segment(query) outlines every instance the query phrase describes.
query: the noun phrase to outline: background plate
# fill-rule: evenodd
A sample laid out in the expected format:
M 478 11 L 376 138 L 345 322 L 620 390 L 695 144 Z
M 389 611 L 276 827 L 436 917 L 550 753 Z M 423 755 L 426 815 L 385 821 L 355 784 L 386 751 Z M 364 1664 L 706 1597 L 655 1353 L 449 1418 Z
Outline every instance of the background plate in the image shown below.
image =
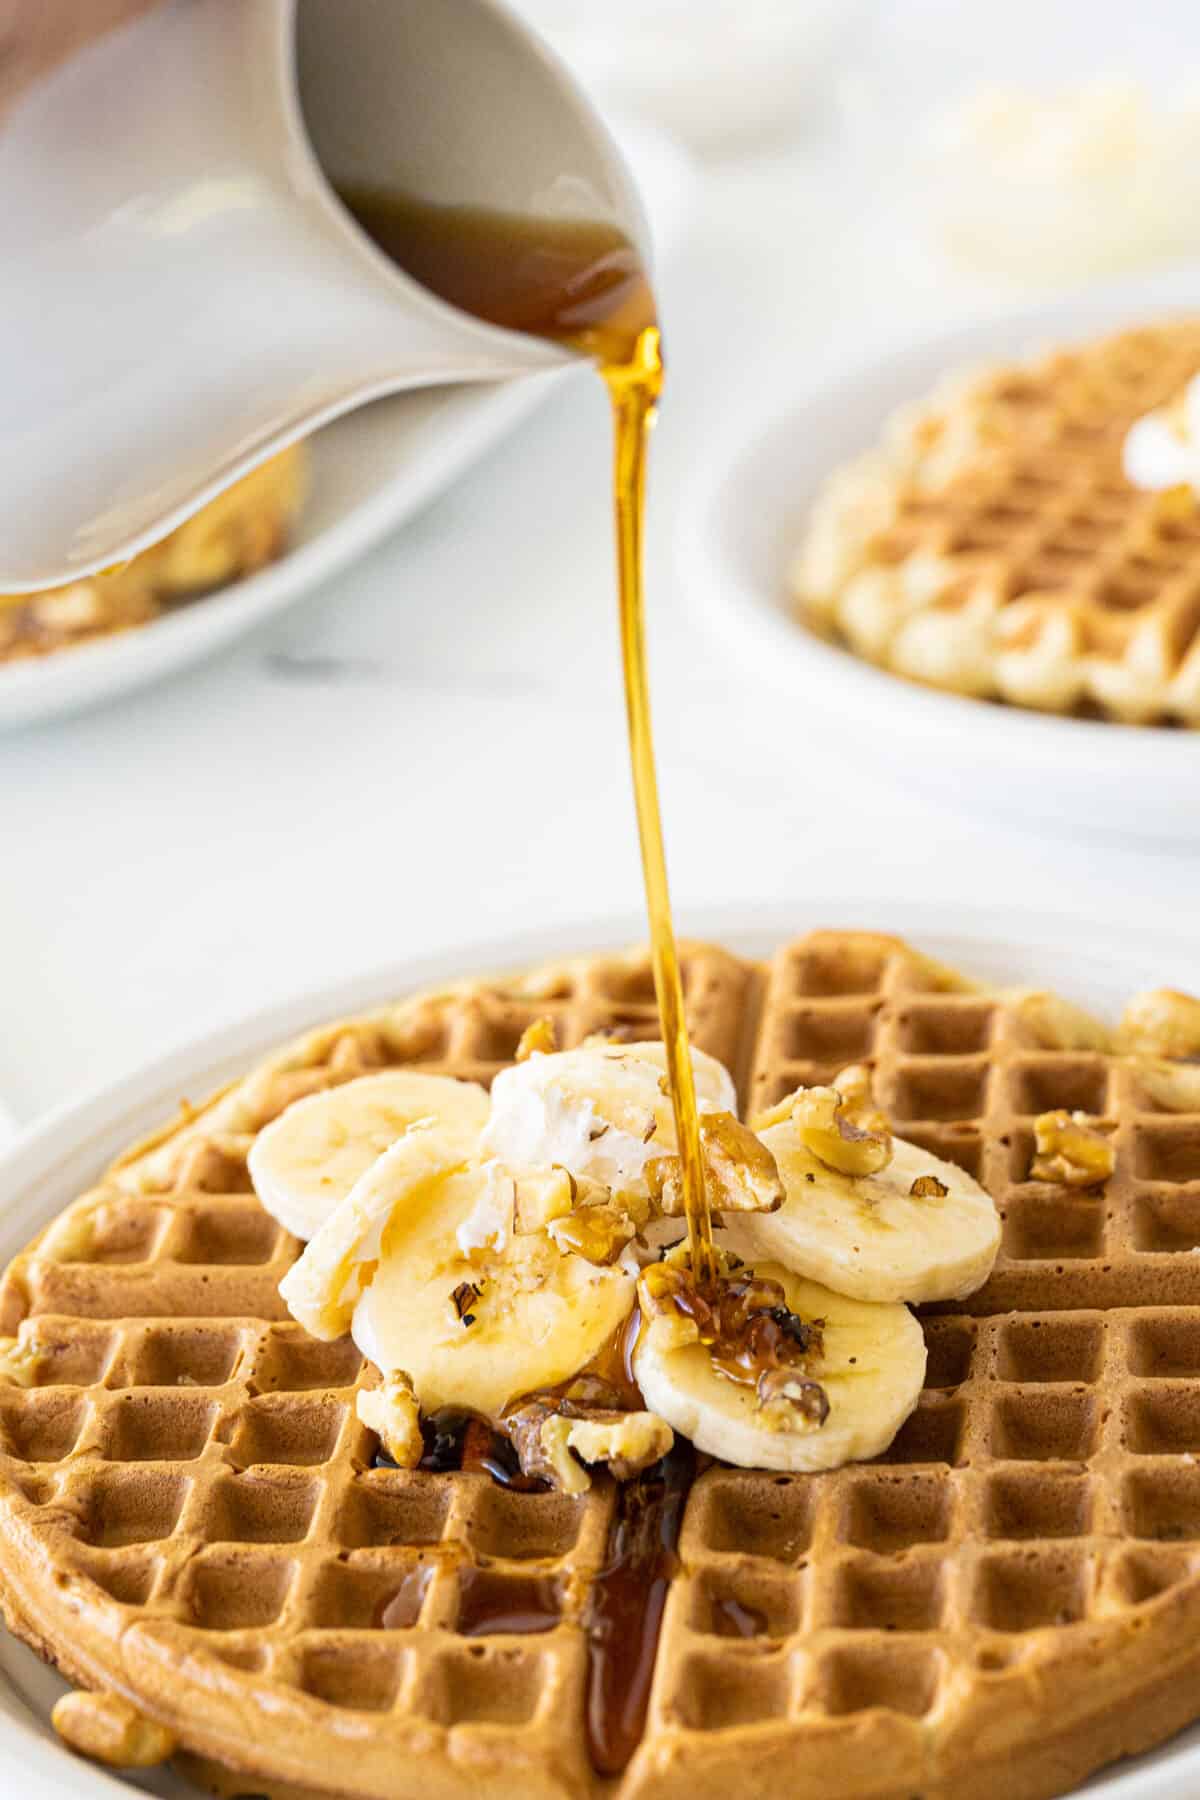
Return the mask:
M 419 988 L 497 970 L 521 968 L 555 956 L 636 942 L 645 931 L 638 917 L 473 946 L 451 955 L 413 959 L 255 1015 L 174 1052 L 112 1087 L 56 1112 L 18 1138 L 0 1161 L 0 1261 L 6 1261 L 125 1146 L 170 1115 L 184 1094 L 195 1100 L 248 1066 L 275 1043 L 325 1018 L 351 1013 Z M 779 942 L 817 925 L 859 926 L 901 933 L 933 955 L 991 982 L 1045 984 L 1113 1016 L 1137 988 L 1168 983 L 1200 991 L 1200 938 L 1093 929 L 1054 914 L 853 902 L 830 896 L 782 909 L 742 909 L 686 919 L 687 930 L 747 954 L 765 955 Z M 113 1776 L 72 1756 L 60 1746 L 46 1721 L 63 1682 L 0 1628 L 0 1767 L 20 1768 L 22 1800 L 119 1800 L 135 1789 L 176 1800 L 195 1800 L 198 1790 L 167 1772 L 128 1778 Z M 1164 1800 L 1200 1790 L 1200 1725 L 1166 1746 L 1092 1780 L 1086 1791 L 1107 1800 Z

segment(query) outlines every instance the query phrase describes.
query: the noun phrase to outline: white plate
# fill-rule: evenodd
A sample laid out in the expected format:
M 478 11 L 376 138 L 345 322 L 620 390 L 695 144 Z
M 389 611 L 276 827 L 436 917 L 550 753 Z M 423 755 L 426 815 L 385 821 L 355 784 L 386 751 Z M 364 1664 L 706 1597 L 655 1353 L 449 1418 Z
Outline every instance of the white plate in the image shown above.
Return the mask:
M 556 382 L 579 378 L 585 371 L 574 368 L 492 386 L 454 387 L 403 395 L 368 406 L 319 431 L 312 440 L 312 491 L 288 552 L 275 564 L 217 594 L 184 607 L 143 628 L 51 655 L 0 667 L 0 731 L 110 700 L 209 656 L 288 607 L 422 507 L 533 410 Z M 642 125 L 609 118 L 642 191 L 657 256 L 664 261 L 681 239 L 690 212 L 694 173 L 686 154 L 668 137 Z
M 967 699 L 908 683 L 819 640 L 791 615 L 786 571 L 818 487 L 830 470 L 875 442 L 884 419 L 901 404 L 923 397 L 944 372 L 1074 339 L 1200 305 L 1200 270 L 1099 289 L 898 348 L 870 363 L 846 370 L 818 389 L 797 382 L 797 397 L 779 414 L 778 383 L 743 446 L 700 481 L 681 541 L 687 591 L 700 594 L 716 628 L 750 671 L 791 698 L 780 727 L 800 772 L 811 768 L 812 740 L 818 733 L 824 750 L 870 759 L 881 776 L 941 791 L 980 814 L 1007 812 L 1028 823 L 1053 824 L 1068 835 L 1084 830 L 1186 842 L 1200 839 L 1200 733 L 1129 727 L 1058 718 Z
M 642 936 L 643 922 L 635 918 L 482 945 L 450 955 L 413 960 L 251 1017 L 158 1060 L 138 1074 L 54 1114 L 21 1136 L 0 1160 L 0 1264 L 4 1263 L 127 1144 L 171 1114 L 184 1094 L 197 1098 L 244 1069 L 276 1042 L 323 1019 L 348 1014 L 415 989 L 485 972 L 525 966 L 563 953 L 625 944 Z M 1200 989 L 1200 938 L 1091 930 L 1061 916 L 875 902 L 874 906 L 828 897 L 784 910 L 764 910 L 748 904 L 738 912 L 687 918 L 687 930 L 748 954 L 765 954 L 777 943 L 817 924 L 856 925 L 901 932 L 931 954 L 991 981 L 1051 986 L 1114 1016 L 1132 991 L 1167 981 Z M 133 1787 L 175 1800 L 194 1800 L 198 1791 L 167 1771 L 126 1781 L 75 1759 L 58 1744 L 46 1721 L 63 1682 L 0 1629 L 0 1767 L 20 1768 L 22 1800 L 121 1800 Z M 1106 1800 L 1170 1800 L 1200 1790 L 1200 1729 L 1197 1725 L 1167 1746 L 1096 1778 L 1087 1791 Z

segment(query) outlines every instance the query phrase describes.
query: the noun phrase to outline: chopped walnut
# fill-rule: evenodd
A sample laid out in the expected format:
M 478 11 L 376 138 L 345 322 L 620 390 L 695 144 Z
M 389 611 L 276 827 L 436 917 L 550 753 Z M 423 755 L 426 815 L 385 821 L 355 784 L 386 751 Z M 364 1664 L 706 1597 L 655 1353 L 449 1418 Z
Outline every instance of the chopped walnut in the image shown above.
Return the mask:
M 614 1264 L 636 1234 L 636 1226 L 626 1210 L 611 1198 L 604 1188 L 605 1199 L 580 1204 L 567 1216 L 552 1220 L 547 1227 L 547 1234 L 561 1252 L 576 1254 L 599 1267 Z
M 761 1420 L 772 1430 L 790 1432 L 805 1428 L 816 1429 L 824 1424 L 830 1411 L 828 1395 L 820 1384 L 799 1374 L 793 1369 L 782 1367 L 763 1372 L 758 1384 Z
M 948 1186 L 932 1173 L 915 1178 L 910 1188 L 910 1196 L 916 1198 L 945 1198 L 949 1192 Z
M 71 1748 L 90 1759 L 115 1768 L 148 1768 L 164 1763 L 174 1752 L 177 1741 L 170 1729 L 147 1717 L 123 1696 L 112 1692 L 87 1692 L 79 1690 L 63 1694 L 56 1703 L 50 1718 L 55 1731 Z
M 606 1462 L 617 1480 L 626 1480 L 661 1459 L 671 1449 L 674 1439 L 670 1425 L 650 1412 L 634 1412 L 593 1419 L 572 1419 L 560 1413 L 553 1414 L 541 1424 L 540 1437 L 542 1449 L 560 1488 L 567 1493 L 581 1493 L 590 1487 L 590 1475 L 572 1452 L 588 1463 Z
M 847 1116 L 841 1095 L 836 1088 L 799 1088 L 792 1101 L 791 1116 L 801 1143 L 817 1159 L 835 1171 L 854 1177 L 879 1173 L 890 1162 L 892 1154 L 891 1134 L 884 1122 L 882 1128 L 864 1129 Z
M 726 1111 L 701 1114 L 699 1125 L 708 1194 L 713 1211 L 748 1212 L 775 1212 L 783 1204 L 784 1188 L 774 1156 L 752 1130 Z M 663 1217 L 681 1216 L 685 1210 L 680 1158 L 675 1153 L 652 1159 L 646 1166 L 645 1174 L 654 1210 Z
M 1115 1165 L 1115 1152 L 1111 1138 L 1087 1124 L 1087 1115 L 1059 1110 L 1039 1115 L 1034 1124 L 1036 1151 L 1029 1171 L 1031 1179 L 1078 1187 L 1087 1187 L 1101 1183 L 1112 1175 Z
M 861 1063 L 848 1066 L 836 1075 L 832 1085 L 841 1097 L 843 1116 L 861 1130 L 878 1135 L 887 1135 L 891 1128 L 886 1116 L 876 1105 L 873 1094 L 873 1076 L 869 1065 Z
M 625 1480 L 668 1453 L 674 1438 L 669 1426 L 655 1415 L 624 1409 L 619 1392 L 605 1379 L 593 1374 L 580 1374 L 563 1387 L 527 1396 L 506 1411 L 501 1422 L 515 1447 L 523 1473 L 552 1481 L 567 1493 L 582 1493 L 590 1486 L 590 1475 L 571 1451 L 588 1462 L 607 1461 L 617 1479 Z
M 450 1297 L 456 1318 L 465 1327 L 469 1327 L 475 1323 L 477 1306 L 482 1294 L 482 1284 L 464 1280 L 453 1289 Z
M 711 1201 L 716 1210 L 774 1212 L 784 1203 L 785 1191 L 774 1156 L 752 1131 L 727 1112 L 713 1112 L 702 1115 L 699 1121 L 702 1153 L 704 1157 Z
M 526 1027 L 518 1043 L 515 1054 L 515 1062 L 522 1063 L 535 1054 L 553 1054 L 557 1049 L 557 1032 L 553 1019 L 543 1015 Z
M 572 1211 L 577 1197 L 577 1184 L 566 1169 L 556 1165 L 548 1170 L 532 1170 L 516 1176 L 515 1231 L 521 1235 L 528 1235 L 546 1229 L 553 1221 L 564 1217 Z
M 1187 1060 L 1200 1057 L 1200 999 L 1174 990 L 1158 989 L 1135 996 L 1126 1007 L 1118 1031 L 1118 1046 L 1127 1052 L 1171 1059 Z
M 695 1290 L 688 1270 L 665 1260 L 643 1269 L 638 1280 L 638 1302 L 648 1340 L 661 1352 L 665 1353 L 701 1341 L 700 1323 L 690 1310 L 685 1310 L 688 1296 Z
M 32 1345 L 22 1342 L 19 1337 L 2 1337 L 0 1341 L 0 1381 L 23 1388 L 29 1388 L 35 1384 L 41 1355 Z
M 377 1434 L 386 1453 L 399 1467 L 411 1469 L 419 1465 L 424 1449 L 418 1405 L 409 1377 L 400 1370 L 386 1376 L 381 1387 L 359 1391 L 356 1403 L 357 1416 L 363 1425 Z

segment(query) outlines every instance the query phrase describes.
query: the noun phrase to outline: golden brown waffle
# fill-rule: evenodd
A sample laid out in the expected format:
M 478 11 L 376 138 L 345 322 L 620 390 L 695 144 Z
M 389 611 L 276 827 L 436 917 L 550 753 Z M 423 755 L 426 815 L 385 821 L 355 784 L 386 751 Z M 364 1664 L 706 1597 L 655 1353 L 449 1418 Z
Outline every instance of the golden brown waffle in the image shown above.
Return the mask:
M 303 444 L 288 448 L 228 488 L 169 535 L 118 568 L 58 589 L 26 596 L 0 597 L 0 664 L 29 659 L 149 623 L 181 603 L 233 583 L 281 556 L 304 498 L 308 456 Z
M 802 617 L 861 655 L 911 679 L 966 694 L 1062 713 L 1083 712 L 1130 722 L 1200 723 L 1200 507 L 1188 496 L 1139 492 L 1122 473 L 1122 443 L 1133 420 L 1171 399 L 1200 368 L 1200 320 L 1187 317 L 946 383 L 928 402 L 891 420 L 879 447 L 834 475 L 819 496 L 793 574 Z
M 896 1800 L 1059 1795 L 1100 1763 L 1155 1742 L 1200 1713 L 1200 1221 L 1200 1114 L 1160 1110 L 1170 1084 L 1107 1052 L 1052 1048 L 1048 1006 L 977 990 L 886 937 L 817 932 L 760 967 L 704 946 L 685 949 L 686 988 L 694 1040 L 730 1065 L 750 1106 L 867 1057 L 899 1130 L 982 1175 L 1006 1218 L 1002 1258 L 969 1312 L 928 1317 L 929 1374 L 919 1407 L 880 1462 L 807 1478 L 713 1468 L 691 1490 L 660 1640 L 645 1735 L 618 1788 L 630 1796 L 774 1795 L 783 1781 L 796 1800 Z M 180 1737 L 184 1766 L 223 1792 L 393 1797 L 601 1793 L 586 1754 L 587 1606 L 607 1545 L 616 1490 L 602 1479 L 582 1498 L 505 1491 L 481 1473 L 433 1474 L 372 1467 L 373 1441 L 354 1416 L 354 1389 L 370 1377 L 351 1343 L 315 1344 L 286 1316 L 275 1285 L 298 1248 L 258 1207 L 244 1169 L 252 1134 L 292 1098 L 381 1065 L 406 1064 L 488 1080 L 509 1060 L 526 1025 L 549 1012 L 566 1046 L 599 1029 L 655 1030 L 649 961 L 638 951 L 429 995 L 314 1034 L 130 1154 L 10 1266 L 0 1296 L 0 1329 L 35 1349 L 32 1387 L 0 1386 L 0 1586 L 9 1623 L 86 1688 L 121 1691 Z M 1033 1116 L 1057 1105 L 1090 1112 L 1115 1134 L 1118 1170 L 1102 1194 L 1028 1182 Z M 499 1615 L 537 1614 L 532 1633 L 476 1628 Z M 1101 1037 L 1068 1017 L 1065 1036 Z

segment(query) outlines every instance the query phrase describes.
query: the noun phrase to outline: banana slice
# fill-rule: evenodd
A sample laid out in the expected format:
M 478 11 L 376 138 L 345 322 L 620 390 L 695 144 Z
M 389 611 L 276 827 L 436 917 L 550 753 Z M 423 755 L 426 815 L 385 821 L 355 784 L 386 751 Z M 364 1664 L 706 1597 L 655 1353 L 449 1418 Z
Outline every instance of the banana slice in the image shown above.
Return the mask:
M 853 1176 L 831 1169 L 802 1144 L 790 1116 L 757 1133 L 775 1158 L 787 1193 L 783 1206 L 773 1214 L 728 1213 L 723 1241 L 746 1258 L 772 1257 L 796 1273 L 861 1301 L 915 1303 L 960 1298 L 975 1291 L 990 1274 L 1000 1242 L 1000 1221 L 991 1198 L 964 1170 L 896 1137 L 890 1161 L 879 1173 Z
M 870 1305 L 836 1294 L 772 1262 L 755 1264 L 753 1274 L 782 1285 L 789 1311 L 808 1323 L 822 1321 L 821 1348 L 803 1367 L 804 1382 L 818 1383 L 828 1402 L 828 1413 L 820 1423 L 797 1408 L 763 1404 L 754 1385 L 730 1379 L 716 1368 L 708 1348 L 697 1341 L 672 1347 L 655 1331 L 656 1319 L 644 1326 L 633 1356 L 634 1373 L 648 1409 L 692 1441 L 696 1448 L 742 1467 L 805 1472 L 827 1469 L 880 1454 L 915 1407 L 924 1380 L 926 1353 L 921 1326 L 904 1305 Z
M 672 1104 L 667 1092 L 665 1047 L 658 1041 L 629 1044 L 598 1044 L 550 1054 L 536 1054 L 499 1074 L 492 1086 L 491 1114 L 483 1135 L 483 1147 L 516 1170 L 559 1165 L 578 1177 L 595 1179 L 619 1193 L 646 1194 L 645 1169 L 648 1162 L 678 1150 Z M 691 1051 L 699 1111 L 736 1113 L 736 1090 L 722 1063 L 700 1051 Z
M 291 1269 L 279 1288 L 295 1317 L 315 1336 L 328 1339 L 350 1328 L 361 1351 L 386 1374 L 406 1372 L 424 1413 L 457 1404 L 496 1417 L 510 1400 L 569 1379 L 597 1355 L 632 1310 L 637 1268 L 630 1257 L 609 1265 L 596 1265 L 575 1252 L 562 1250 L 545 1232 L 517 1233 L 512 1227 L 516 1183 L 500 1165 L 481 1163 L 459 1134 L 442 1126 L 408 1133 L 377 1159 Z M 479 1219 L 490 1213 L 499 1223 L 488 1235 L 479 1230 Z
M 404 1069 L 365 1076 L 295 1102 L 259 1133 L 249 1154 L 249 1170 L 261 1204 L 289 1231 L 302 1239 L 311 1239 L 377 1157 L 418 1121 L 432 1119 L 476 1139 L 488 1116 L 487 1091 L 475 1083 Z

